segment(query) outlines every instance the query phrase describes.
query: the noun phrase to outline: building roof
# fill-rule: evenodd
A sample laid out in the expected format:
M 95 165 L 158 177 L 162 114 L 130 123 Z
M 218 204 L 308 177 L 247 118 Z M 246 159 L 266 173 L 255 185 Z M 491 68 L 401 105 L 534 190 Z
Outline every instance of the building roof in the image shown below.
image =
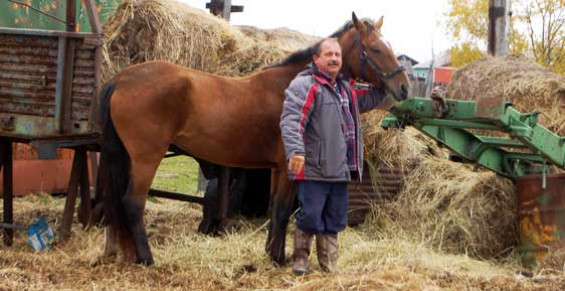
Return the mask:
M 435 56 L 433 60 L 433 66 L 436 67 L 442 67 L 451 65 L 451 54 L 449 50 Z M 414 66 L 414 70 L 415 69 L 429 68 L 432 64 L 432 60 L 428 60 L 426 61 L 418 64 Z
M 410 62 L 412 66 L 417 65 L 419 62 L 414 59 L 410 57 L 405 54 L 399 54 L 401 55 L 397 55 L 397 60 L 402 61 L 408 61 Z

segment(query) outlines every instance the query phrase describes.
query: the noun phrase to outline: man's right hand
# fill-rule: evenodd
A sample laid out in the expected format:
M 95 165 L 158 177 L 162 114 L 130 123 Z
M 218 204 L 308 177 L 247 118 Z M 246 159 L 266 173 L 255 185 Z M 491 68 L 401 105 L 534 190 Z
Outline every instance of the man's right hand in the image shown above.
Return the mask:
M 303 169 L 305 161 L 305 156 L 303 155 L 293 155 L 289 160 L 288 169 L 295 175 L 296 175 Z

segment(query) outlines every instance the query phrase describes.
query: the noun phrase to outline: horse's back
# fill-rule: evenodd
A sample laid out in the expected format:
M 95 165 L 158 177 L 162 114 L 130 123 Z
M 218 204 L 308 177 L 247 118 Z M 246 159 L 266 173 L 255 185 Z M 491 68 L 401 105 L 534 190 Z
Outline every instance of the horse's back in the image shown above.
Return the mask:
M 142 144 L 144 139 L 161 140 L 165 143 L 174 143 L 192 155 L 219 164 L 244 167 L 258 167 L 273 166 L 279 151 L 280 131 L 278 125 L 283 102 L 266 102 L 270 93 L 263 90 L 253 78 L 229 78 L 193 70 L 162 61 L 153 61 L 128 67 L 114 78 L 116 89 L 111 101 L 112 117 L 125 134 L 131 135 L 128 139 Z M 147 148 L 151 145 L 150 141 L 145 141 Z M 130 147 L 137 146 L 132 143 Z

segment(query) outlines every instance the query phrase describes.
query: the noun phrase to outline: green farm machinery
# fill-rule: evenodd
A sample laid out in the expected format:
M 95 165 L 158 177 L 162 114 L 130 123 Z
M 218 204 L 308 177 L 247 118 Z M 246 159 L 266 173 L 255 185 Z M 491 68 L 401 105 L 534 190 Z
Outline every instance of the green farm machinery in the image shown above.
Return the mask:
M 565 256 L 558 254 L 564 249 L 565 235 L 565 174 L 549 174 L 550 164 L 565 170 L 565 138 L 558 135 L 538 123 L 539 112 L 522 113 L 515 109 L 510 102 L 504 101 L 500 98 L 484 98 L 474 101 L 446 100 L 440 105 L 437 100 L 416 97 L 398 103 L 389 111 L 393 113 L 383 120 L 382 126 L 386 128 L 402 128 L 406 126 L 412 126 L 442 145 L 450 149 L 452 153 L 451 160 L 473 163 L 484 167 L 513 180 L 516 186 L 520 237 L 520 251 L 524 265 L 528 267 L 535 267 L 549 255 L 553 260 L 557 259 L 562 265 L 565 260 Z

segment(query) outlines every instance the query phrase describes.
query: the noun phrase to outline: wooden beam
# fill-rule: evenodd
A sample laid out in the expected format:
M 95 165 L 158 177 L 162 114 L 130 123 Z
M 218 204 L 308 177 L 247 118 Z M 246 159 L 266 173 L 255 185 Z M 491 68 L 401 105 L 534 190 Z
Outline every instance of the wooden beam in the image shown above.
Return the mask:
M 0 156 L 3 175 L 3 223 L 10 225 L 13 223 L 13 163 L 12 141 L 9 138 L 3 138 L 0 142 L 1 152 Z M 4 228 L 4 245 L 11 246 L 13 242 L 13 229 L 9 228 Z
M 204 203 L 204 197 L 201 197 L 171 192 L 160 190 L 154 189 L 150 189 L 149 191 L 149 195 L 151 196 L 170 199 L 188 202 L 195 203 L 203 205 Z
M 94 0 L 86 0 L 86 8 L 89 20 L 91 26 L 91 30 L 92 32 L 97 34 L 102 33 L 102 28 L 100 22 L 98 13 L 96 9 Z
M 223 18 L 229 22 L 230 18 L 231 13 L 236 12 L 243 12 L 244 8 L 244 6 L 240 5 L 231 5 L 231 0 L 210 0 L 210 2 L 206 3 L 206 9 L 209 9 L 212 14 Z
M 231 9 L 231 0 L 223 0 L 223 4 L 222 16 L 225 20 L 230 21 Z

